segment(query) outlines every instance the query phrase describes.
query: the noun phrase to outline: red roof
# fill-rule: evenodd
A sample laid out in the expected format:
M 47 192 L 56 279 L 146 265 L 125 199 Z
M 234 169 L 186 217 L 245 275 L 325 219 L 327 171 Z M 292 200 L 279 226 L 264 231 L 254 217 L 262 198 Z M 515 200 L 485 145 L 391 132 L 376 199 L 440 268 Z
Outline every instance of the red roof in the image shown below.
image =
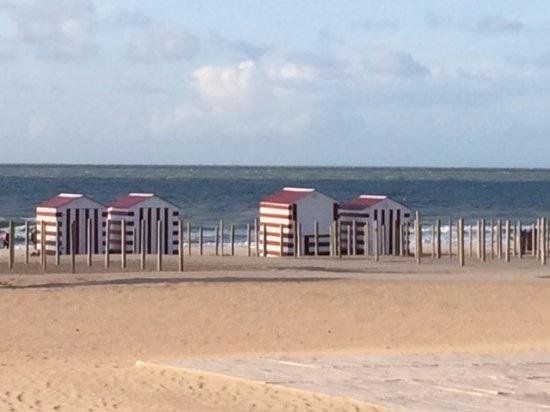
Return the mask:
M 60 194 L 50 199 L 45 201 L 38 204 L 37 207 L 50 208 L 58 208 L 67 204 L 75 200 L 83 197 L 83 195 L 73 194 Z
M 346 203 L 341 205 L 339 209 L 350 210 L 360 210 L 374 205 L 386 199 L 386 196 L 381 196 L 361 195 L 361 196 L 351 199 Z
M 133 207 L 139 204 L 148 199 L 152 198 L 154 196 L 151 194 L 135 194 L 131 193 L 108 204 L 108 208 L 127 209 Z
M 268 203 L 287 204 L 294 204 L 299 200 L 311 194 L 315 190 L 313 189 L 284 188 L 283 189 L 269 195 L 260 200 L 263 202 Z

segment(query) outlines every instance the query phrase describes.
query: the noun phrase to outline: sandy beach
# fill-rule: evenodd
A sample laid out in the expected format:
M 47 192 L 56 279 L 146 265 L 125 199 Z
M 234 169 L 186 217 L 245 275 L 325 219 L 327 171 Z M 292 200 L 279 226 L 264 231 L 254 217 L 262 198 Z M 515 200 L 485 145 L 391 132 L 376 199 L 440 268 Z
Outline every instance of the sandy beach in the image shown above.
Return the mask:
M 0 409 L 5 410 L 304 410 L 368 410 L 371 406 L 351 399 L 256 385 L 204 375 L 192 375 L 169 369 L 136 367 L 136 361 L 206 357 L 306 355 L 337 355 L 469 353 L 481 354 L 550 353 L 550 270 L 530 258 L 507 265 L 501 261 L 483 264 L 469 259 L 467 268 L 459 269 L 454 259 L 428 260 L 418 267 L 410 259 L 385 257 L 378 263 L 361 258 L 331 259 L 269 259 L 237 257 L 186 257 L 186 273 L 175 272 L 176 259 L 168 259 L 163 273 L 137 271 L 138 262 L 132 258 L 126 271 L 118 269 L 116 259 L 107 273 L 99 256 L 90 269 L 79 262 L 77 275 L 69 274 L 68 261 L 44 274 L 36 260 L 28 267 L 18 263 L 14 271 L 8 271 L 4 252 L 0 256 L 0 304 L 2 316 L 2 332 L 0 342 Z

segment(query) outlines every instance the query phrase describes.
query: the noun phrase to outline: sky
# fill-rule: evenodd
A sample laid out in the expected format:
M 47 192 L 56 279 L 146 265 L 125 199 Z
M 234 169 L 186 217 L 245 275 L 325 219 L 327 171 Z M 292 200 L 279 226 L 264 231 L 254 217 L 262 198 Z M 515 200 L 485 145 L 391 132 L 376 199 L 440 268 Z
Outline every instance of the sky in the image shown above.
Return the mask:
M 241 1 L 185 0 L 0 0 L 0 161 L 10 163 L 177 164 L 368 166 L 493 167 L 550 167 L 550 4 L 545 0 L 514 1 L 504 0 L 429 0 L 383 2 L 366 0 Z

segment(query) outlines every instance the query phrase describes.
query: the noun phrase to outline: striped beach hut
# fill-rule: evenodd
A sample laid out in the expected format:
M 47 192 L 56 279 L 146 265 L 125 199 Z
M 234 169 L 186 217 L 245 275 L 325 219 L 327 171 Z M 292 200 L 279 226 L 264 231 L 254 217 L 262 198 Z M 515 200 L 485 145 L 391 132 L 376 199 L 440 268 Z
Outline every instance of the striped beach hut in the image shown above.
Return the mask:
M 143 221 L 145 226 L 144 235 L 146 253 L 157 253 L 157 232 L 158 222 L 161 221 L 161 235 L 163 254 L 178 254 L 178 223 L 180 211 L 178 207 L 154 194 L 150 193 L 131 193 L 108 204 L 107 209 L 107 217 L 109 224 L 109 242 L 110 252 L 121 253 L 121 223 L 124 219 L 126 228 L 125 249 L 127 253 L 141 252 L 140 247 L 141 243 L 140 222 Z
M 351 234 L 350 245 L 352 254 L 364 254 L 364 233 L 366 224 L 368 236 L 367 242 L 368 248 L 368 254 L 373 254 L 375 249 L 381 254 L 397 254 L 399 250 L 399 245 L 402 240 L 402 226 L 411 220 L 411 210 L 406 206 L 384 195 L 360 195 L 339 206 L 338 215 L 341 228 L 341 249 L 343 253 L 347 253 L 347 240 L 348 226 Z M 378 243 L 376 237 L 375 227 L 378 227 Z M 355 225 L 355 237 L 353 237 L 353 229 Z
M 265 256 L 292 256 L 297 242 L 294 241 L 296 229 L 299 225 L 301 236 L 300 252 L 304 254 L 314 254 L 314 243 L 315 223 L 317 222 L 319 230 L 319 254 L 330 254 L 330 227 L 336 216 L 338 202 L 312 188 L 298 188 L 286 187 L 265 197 L 261 200 L 259 213 L 260 231 L 259 238 L 261 255 L 263 255 L 264 247 L 263 242 L 264 236 L 263 231 L 265 227 Z
M 103 253 L 103 225 L 105 213 L 105 206 L 82 194 L 61 193 L 56 196 L 37 205 L 36 212 L 38 250 L 41 250 L 42 235 L 41 230 L 41 222 L 45 223 L 45 248 L 47 254 L 55 254 L 55 245 L 59 243 L 59 254 L 70 254 L 71 249 L 71 222 L 75 222 L 77 235 L 75 239 L 75 253 L 80 254 L 87 253 L 88 219 L 91 223 L 91 241 L 93 253 Z M 56 224 L 58 225 L 60 231 L 56 234 Z

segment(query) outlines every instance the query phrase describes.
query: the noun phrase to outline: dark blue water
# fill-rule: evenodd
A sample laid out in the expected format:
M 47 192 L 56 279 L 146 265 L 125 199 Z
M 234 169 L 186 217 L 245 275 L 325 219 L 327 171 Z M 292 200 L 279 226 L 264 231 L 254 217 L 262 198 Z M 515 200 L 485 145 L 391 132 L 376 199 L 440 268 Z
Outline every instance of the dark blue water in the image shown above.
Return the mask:
M 259 198 L 284 186 L 313 187 L 341 201 L 360 194 L 386 194 L 420 211 L 424 218 L 444 217 L 532 219 L 542 215 L 550 215 L 550 170 L 476 169 L 333 168 L 245 167 L 163 166 L 81 166 L 2 165 L 0 169 L 0 220 L 14 219 L 19 220 L 34 216 L 34 209 L 37 203 L 60 192 L 84 193 L 101 202 L 108 202 L 128 192 L 153 192 L 180 206 L 184 216 L 195 223 L 209 225 L 221 218 L 236 224 L 249 222 L 256 216 Z

